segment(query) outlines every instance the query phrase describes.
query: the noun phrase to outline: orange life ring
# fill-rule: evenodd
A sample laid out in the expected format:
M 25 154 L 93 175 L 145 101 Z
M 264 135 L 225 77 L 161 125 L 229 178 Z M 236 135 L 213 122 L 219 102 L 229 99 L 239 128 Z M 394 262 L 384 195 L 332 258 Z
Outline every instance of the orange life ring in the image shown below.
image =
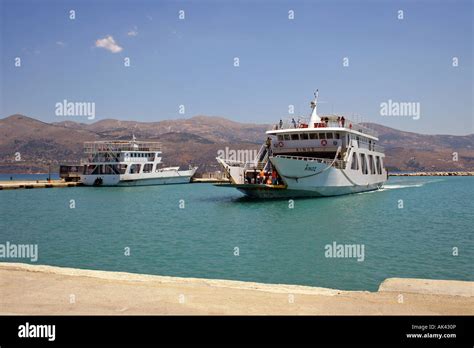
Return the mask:
M 327 144 L 327 140 L 323 139 L 322 139 L 320 143 L 321 143 L 322 146 L 326 146 Z
M 285 145 L 281 142 L 279 142 L 279 146 L 282 147 Z

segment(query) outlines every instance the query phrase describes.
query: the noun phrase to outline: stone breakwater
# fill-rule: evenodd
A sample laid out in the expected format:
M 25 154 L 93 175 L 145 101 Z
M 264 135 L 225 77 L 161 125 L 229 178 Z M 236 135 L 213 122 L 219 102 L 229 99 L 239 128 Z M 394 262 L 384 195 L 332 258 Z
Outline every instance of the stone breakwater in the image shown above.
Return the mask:
M 390 176 L 474 176 L 474 172 L 464 171 L 462 172 L 422 172 L 402 173 L 389 173 Z
M 474 282 L 467 281 L 390 278 L 382 283 L 377 292 L 340 290 L 305 286 L 208 279 L 170 277 L 119 272 L 98 271 L 15 263 L 0 263 L 0 314 L 5 315 L 186 315 L 407 315 L 474 315 Z

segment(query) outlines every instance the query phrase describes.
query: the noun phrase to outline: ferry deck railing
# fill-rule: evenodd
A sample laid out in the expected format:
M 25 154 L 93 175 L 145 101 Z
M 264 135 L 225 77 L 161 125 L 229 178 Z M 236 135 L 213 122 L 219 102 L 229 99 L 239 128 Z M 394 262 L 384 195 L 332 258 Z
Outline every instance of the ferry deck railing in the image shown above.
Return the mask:
M 163 145 L 159 142 L 152 142 L 130 141 L 98 141 L 94 142 L 84 142 L 84 153 L 91 154 L 101 152 L 110 152 L 133 151 L 156 152 L 161 151 Z
M 331 127 L 354 130 L 366 134 L 373 136 L 378 137 L 378 135 L 376 131 L 346 118 L 345 117 L 344 127 L 341 120 L 338 121 L 333 119 L 335 117 L 343 117 L 336 115 L 330 115 L 326 116 L 319 116 L 323 120 L 319 123 L 315 125 L 317 129 Z M 294 117 L 295 123 L 293 123 L 292 119 L 287 119 L 283 121 L 282 126 L 278 123 L 273 126 L 273 130 L 284 129 L 303 129 L 308 128 L 309 119 L 305 117 Z M 330 117 L 331 119 L 326 122 L 324 121 L 325 117 Z

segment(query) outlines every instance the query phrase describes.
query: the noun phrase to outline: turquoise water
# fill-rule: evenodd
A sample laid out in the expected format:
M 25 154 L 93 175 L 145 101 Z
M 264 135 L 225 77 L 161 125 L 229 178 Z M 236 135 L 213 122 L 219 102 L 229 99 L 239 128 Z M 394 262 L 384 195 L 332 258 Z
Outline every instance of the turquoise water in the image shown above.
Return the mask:
M 123 188 L 97 188 L 89 187 L 0 191 L 0 243 L 37 243 L 39 250 L 38 264 L 188 277 L 197 277 L 308 285 L 343 289 L 376 290 L 381 281 L 388 277 L 415 277 L 441 279 L 474 280 L 473 205 L 474 177 L 400 177 L 390 179 L 385 188 L 381 191 L 337 197 L 295 200 L 292 210 L 287 200 L 271 201 L 248 201 L 235 189 L 200 184 Z M 365 253 L 363 263 L 353 258 L 325 258 L 325 245 L 334 243 L 363 244 Z M 453 247 L 459 248 L 459 256 L 453 256 Z M 130 256 L 123 255 L 126 247 L 130 247 Z M 70 209 L 70 199 L 75 201 L 75 209 Z M 403 200 L 403 209 L 398 208 L 399 200 Z M 239 256 L 234 255 L 235 247 L 239 247 Z M 184 209 L 180 209 L 180 200 L 184 200 Z M 7 259 L 12 262 L 25 260 Z

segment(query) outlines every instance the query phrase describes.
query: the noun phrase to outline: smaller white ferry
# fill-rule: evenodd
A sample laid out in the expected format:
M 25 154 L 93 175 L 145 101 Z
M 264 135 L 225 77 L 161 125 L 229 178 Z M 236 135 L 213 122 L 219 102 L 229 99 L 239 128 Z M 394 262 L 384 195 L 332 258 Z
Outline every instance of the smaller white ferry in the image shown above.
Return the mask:
M 88 142 L 84 143 L 84 148 L 85 154 L 89 157 L 83 162 L 84 168 L 81 177 L 81 181 L 84 185 L 91 186 L 136 186 L 189 183 L 198 168 L 190 166 L 188 170 L 179 170 L 179 166 L 173 167 L 164 167 L 162 161 L 161 143 L 157 142 L 146 142 L 136 141 L 134 136 L 132 141 L 102 141 Z

